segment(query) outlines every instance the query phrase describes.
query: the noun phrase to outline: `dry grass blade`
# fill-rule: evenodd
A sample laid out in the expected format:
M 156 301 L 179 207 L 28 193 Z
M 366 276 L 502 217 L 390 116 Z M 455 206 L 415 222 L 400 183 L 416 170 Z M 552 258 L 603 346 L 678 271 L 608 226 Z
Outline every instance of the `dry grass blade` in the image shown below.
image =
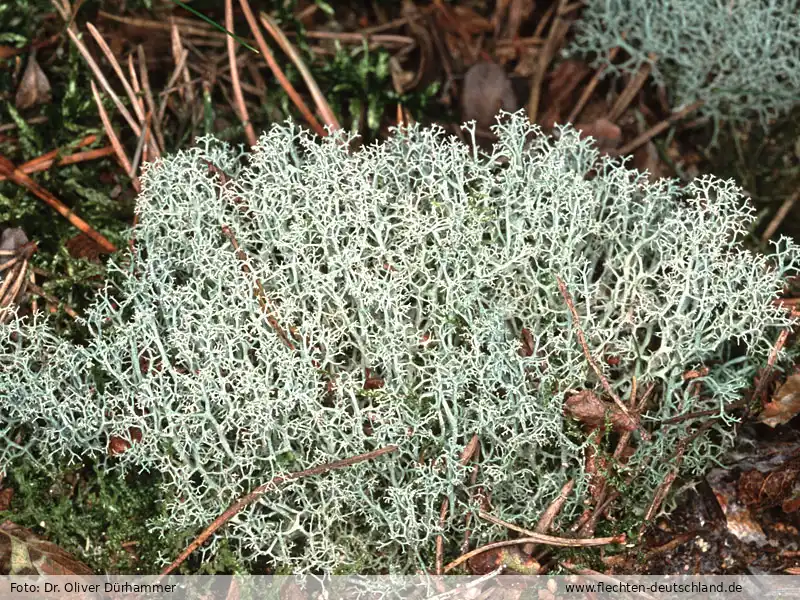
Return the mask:
M 7 158 L 0 156 L 0 173 L 18 185 L 26 188 L 62 215 L 74 226 L 93 240 L 106 252 L 111 253 L 116 251 L 116 247 L 104 236 L 95 230 L 87 223 L 78 217 L 65 205 L 52 194 L 16 168 Z
M 111 65 L 118 78 L 129 98 L 140 123 L 143 123 L 145 116 L 137 97 L 131 85 L 125 76 L 122 69 L 110 48 L 94 25 L 90 22 L 86 24 L 87 28 L 104 54 Z
M 95 83 L 91 81 L 91 87 L 94 99 L 97 106 L 99 115 L 103 124 L 107 136 L 108 136 L 118 160 L 124 171 L 130 175 L 132 180 L 132 185 L 138 194 L 141 190 L 141 186 L 139 180 L 132 171 L 131 163 L 113 128 L 107 113 L 106 112 Z
M 334 470 L 345 468 L 362 462 L 374 459 L 397 450 L 398 446 L 388 446 L 374 451 L 349 458 L 328 463 L 302 471 L 274 477 L 271 481 L 256 488 L 251 492 L 233 504 L 198 536 L 173 562 L 161 572 L 161 576 L 167 575 L 172 572 L 185 561 L 187 557 L 204 543 L 220 528 L 245 507 L 259 499 L 264 494 L 288 481 L 321 474 Z
M 326 136 L 327 132 L 318 121 L 309 108 L 300 96 L 294 87 L 288 80 L 280 67 L 275 60 L 260 31 L 259 26 L 252 11 L 248 0 L 240 0 L 241 7 L 250 27 L 260 51 L 274 75 L 287 94 L 306 120 L 311 128 L 320 136 Z
M 320 115 L 328 127 L 332 130 L 337 130 L 341 128 L 330 106 L 317 85 L 312 75 L 295 48 L 272 18 L 264 12 L 260 12 L 260 17 L 261 23 L 278 43 L 298 69 L 306 84 L 314 100 Z
M 236 63 L 235 46 L 233 36 L 227 36 L 227 49 L 230 67 L 231 81 L 237 112 L 241 122 L 242 122 L 248 142 L 250 146 L 255 146 L 257 142 L 256 135 L 252 124 L 250 121 L 247 107 L 245 103 L 239 78 L 238 67 Z M 232 0 L 225 0 L 225 26 L 229 31 L 233 31 L 233 17 Z
M 85 46 L 72 28 L 68 28 L 67 32 L 69 36 L 90 68 L 95 78 L 99 83 L 107 94 L 111 97 L 117 109 L 137 136 L 141 134 L 141 128 L 111 87 Z

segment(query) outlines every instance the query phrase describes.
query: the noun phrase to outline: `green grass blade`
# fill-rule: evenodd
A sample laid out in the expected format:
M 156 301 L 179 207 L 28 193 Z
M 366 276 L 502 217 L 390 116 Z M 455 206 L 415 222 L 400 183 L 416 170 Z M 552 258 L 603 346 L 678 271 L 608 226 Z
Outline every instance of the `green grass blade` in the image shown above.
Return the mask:
M 241 44 L 255 53 L 260 55 L 259 51 L 251 46 L 241 38 L 234 33 L 226 29 L 217 23 L 183 2 L 179 0 L 170 0 L 180 7 L 192 13 L 211 25 L 230 36 Z

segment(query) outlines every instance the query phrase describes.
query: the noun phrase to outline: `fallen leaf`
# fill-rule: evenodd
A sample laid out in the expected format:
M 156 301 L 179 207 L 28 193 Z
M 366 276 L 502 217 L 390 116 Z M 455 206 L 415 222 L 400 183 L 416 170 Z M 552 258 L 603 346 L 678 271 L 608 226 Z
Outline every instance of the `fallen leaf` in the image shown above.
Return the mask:
M 786 424 L 800 413 L 800 375 L 792 375 L 786 381 L 777 391 L 772 398 L 772 400 L 765 405 L 760 415 L 759 421 L 773 428 L 779 425 Z
M 31 52 L 27 65 L 17 91 L 15 98 L 15 105 L 18 110 L 25 110 L 38 104 L 48 103 L 52 96 L 51 87 L 47 78 L 38 63 L 35 57 L 35 52 Z
M 538 574 L 541 565 L 533 558 L 523 553 L 519 546 L 507 546 L 486 551 L 475 556 L 467 561 L 468 568 L 473 575 L 484 575 L 493 571 L 502 565 L 511 571 L 518 573 L 532 575 Z
M 533 355 L 534 351 L 534 344 L 532 336 L 530 332 L 527 328 L 523 328 L 521 332 L 521 346 L 518 350 L 518 355 L 524 357 L 529 357 Z
M 593 429 L 603 427 L 608 419 L 614 431 L 619 432 L 629 432 L 637 429 L 637 424 L 632 418 L 624 413 L 615 405 L 609 402 L 604 402 L 591 391 L 585 390 L 569 396 L 565 402 L 565 410 L 571 417 Z
M 84 258 L 93 262 L 100 262 L 100 256 L 105 253 L 102 248 L 92 239 L 87 235 L 83 233 L 79 233 L 66 241 L 65 245 L 70 255 L 74 258 Z
M 94 575 L 93 571 L 87 566 L 54 544 L 40 538 L 31 531 L 9 521 L 0 524 L 0 575 Z

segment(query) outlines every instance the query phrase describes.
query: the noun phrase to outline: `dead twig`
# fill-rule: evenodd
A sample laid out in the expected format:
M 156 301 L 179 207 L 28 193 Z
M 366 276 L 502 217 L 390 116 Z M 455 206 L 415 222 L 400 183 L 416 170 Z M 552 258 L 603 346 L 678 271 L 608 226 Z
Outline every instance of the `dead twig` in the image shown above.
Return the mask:
M 252 11 L 248 0 L 240 0 L 240 5 L 247 20 L 259 49 L 272 72 L 289 97 L 301 113 L 312 129 L 320 136 L 326 136 L 327 132 L 320 124 L 307 105 L 300 96 L 294 87 L 288 80 L 280 67 L 275 60 L 273 55 L 266 43 L 258 24 Z
M 259 16 L 262 24 L 296 66 L 307 86 L 322 119 L 332 131 L 342 129 L 330 106 L 318 86 L 311 73 L 297 51 L 277 24 L 267 13 L 261 12 Z
M 800 188 L 798 188 L 790 197 L 786 199 L 770 222 L 762 235 L 761 240 L 765 245 L 775 233 L 780 225 L 788 214 L 794 205 L 800 197 Z
M 44 299 L 49 304 L 62 307 L 66 314 L 77 321 L 80 317 L 79 314 L 71 307 L 54 296 L 48 293 L 42 288 L 34 284 L 32 280 L 28 284 L 27 288 L 29 292 Z
M 563 280 L 557 276 L 557 284 L 561 294 L 565 301 L 571 314 L 577 337 L 585 355 L 590 365 L 600 380 L 606 392 L 613 400 L 623 413 L 633 420 L 627 408 L 613 389 L 598 365 L 592 356 L 590 351 L 580 324 L 580 319 L 571 296 Z
M 649 61 L 641 66 L 637 73 L 632 77 L 623 91 L 619 96 L 614 104 L 607 117 L 609 121 L 615 122 L 620 118 L 636 95 L 640 91 L 652 69 L 652 64 L 656 58 L 655 54 L 648 55 Z
M 97 106 L 99 115 L 103 124 L 107 136 L 108 136 L 114 150 L 118 161 L 125 172 L 131 176 L 132 184 L 137 193 L 141 192 L 141 186 L 137 176 L 132 172 L 131 163 L 119 139 L 114 130 L 109 117 L 103 106 L 100 96 L 94 81 L 91 81 L 91 87 L 94 99 Z
M 464 554 L 444 567 L 443 572 L 447 573 L 473 557 L 492 549 L 529 543 L 549 545 L 560 547 L 593 547 L 620 543 L 624 543 L 626 536 L 622 534 L 612 537 L 583 539 L 579 538 L 562 538 L 533 532 L 523 529 L 480 511 L 479 516 L 488 521 L 522 533 L 527 537 L 491 543 Z
M 248 142 L 251 147 L 256 145 L 257 139 L 254 128 L 249 118 L 249 114 L 245 103 L 239 78 L 238 68 L 236 62 L 235 44 L 232 36 L 227 36 L 227 51 L 229 60 L 231 81 L 235 102 L 236 110 L 241 121 L 244 127 L 245 134 Z M 225 0 L 225 27 L 232 32 L 234 27 L 233 20 L 233 15 L 232 0 Z
M 547 70 L 558 48 L 570 27 L 570 22 L 562 17 L 562 12 L 566 3 L 565 0 L 558 0 L 558 8 L 548 36 L 538 56 L 537 66 L 531 78 L 531 90 L 527 107 L 528 117 L 531 123 L 535 123 L 537 119 L 542 85 Z M 533 37 L 539 37 L 541 32 L 536 32 Z
M 630 153 L 649 141 L 654 137 L 662 132 L 675 122 L 683 118 L 687 115 L 703 106 L 704 102 L 699 100 L 683 108 L 654 126 L 644 132 L 627 144 L 612 153 L 618 155 L 624 155 Z
M 587 85 L 585 86 L 579 99 L 573 108 L 567 119 L 567 123 L 575 123 L 577 118 L 580 114 L 597 86 L 602 78 L 603 74 L 608 65 L 602 65 L 595 73 Z M 615 47 L 610 50 L 607 60 L 609 64 L 612 62 L 619 50 L 619 47 Z
M 479 449 L 479 439 L 476 433 L 472 437 L 462 452 L 459 461 L 462 466 L 466 465 L 469 462 Z M 442 575 L 443 553 L 443 536 L 441 533 L 436 536 L 436 575 Z M 444 529 L 444 524 L 449 507 L 449 502 L 448 498 L 444 498 L 440 512 L 440 529 Z
M 116 247 L 104 236 L 95 230 L 91 226 L 76 215 L 65 205 L 52 194 L 15 167 L 12 162 L 5 157 L 0 155 L 0 174 L 5 176 L 10 180 L 28 190 L 54 209 L 65 218 L 74 226 L 93 240 L 107 253 L 112 253 L 116 251 Z
M 564 504 L 574 488 L 575 482 L 571 479 L 564 484 L 558 495 L 545 510 L 536 525 L 534 532 L 544 534 L 549 531 L 555 519 L 560 512 Z M 523 546 L 523 551 L 527 554 L 532 554 L 535 548 L 535 544 L 527 544 Z
M 286 482 L 303 478 L 322 474 L 330 471 L 345 468 L 366 461 L 373 460 L 381 456 L 398 450 L 398 446 L 388 446 L 374 451 L 341 460 L 335 461 L 301 471 L 275 477 L 267 483 L 257 487 L 248 494 L 235 502 L 218 517 L 167 567 L 161 572 L 161 576 L 167 575 L 172 572 L 178 567 L 198 548 L 204 543 L 220 528 L 244 508 L 257 500 L 267 492 L 272 490 Z

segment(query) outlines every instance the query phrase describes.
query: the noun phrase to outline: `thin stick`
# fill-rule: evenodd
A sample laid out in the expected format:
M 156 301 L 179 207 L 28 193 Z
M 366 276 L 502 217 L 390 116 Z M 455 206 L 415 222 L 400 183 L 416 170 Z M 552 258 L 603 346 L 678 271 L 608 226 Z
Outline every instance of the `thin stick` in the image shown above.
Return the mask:
M 306 37 L 314 39 L 331 39 L 346 42 L 360 43 L 365 41 L 375 44 L 387 44 L 410 45 L 417 42 L 413 37 L 403 35 L 385 34 L 369 35 L 369 34 L 354 32 L 344 32 L 322 31 L 309 30 L 304 33 Z
M 111 98 L 117 109 L 137 136 L 141 134 L 141 128 L 133 117 L 123 104 L 108 82 L 95 62 L 93 58 L 72 28 L 68 28 L 67 32 L 71 39 L 90 68 L 93 74 L 104 90 Z
M 255 146 L 257 142 L 257 138 L 252 124 L 250 121 L 248 111 L 244 99 L 240 83 L 238 68 L 236 61 L 234 40 L 232 36 L 227 36 L 227 50 L 230 67 L 230 74 L 236 109 L 239 117 L 244 127 L 246 137 L 250 146 Z M 232 32 L 234 27 L 233 18 L 232 0 L 225 0 L 225 28 Z
M 0 173 L 18 185 L 24 187 L 54 209 L 68 220 L 74 226 L 91 238 L 107 253 L 112 253 L 116 251 L 116 247 L 106 238 L 77 216 L 65 205 L 52 194 L 16 168 L 8 159 L 0 155 Z
M 157 158 L 160 154 L 160 150 L 166 150 L 161 125 L 149 81 L 149 77 L 147 69 L 147 62 L 144 48 L 141 44 L 137 46 L 137 56 L 139 64 L 139 69 L 142 88 L 148 109 L 153 118 L 152 126 L 158 145 L 153 144 L 151 149 L 153 154 L 152 158 Z
M 144 112 L 133 89 L 124 74 L 122 69 L 112 51 L 99 32 L 91 22 L 86 23 L 87 28 L 104 54 L 111 65 L 129 98 L 140 123 L 144 121 Z
M 53 166 L 66 166 L 105 157 L 115 153 L 113 146 L 107 146 L 102 148 L 78 152 L 64 157 L 56 162 L 52 159 L 43 161 L 35 159 L 18 167 L 18 170 L 28 175 L 46 170 Z M 6 180 L 6 176 L 0 175 L 0 181 Z
M 654 137 L 667 129 L 670 125 L 703 106 L 704 101 L 700 100 L 693 103 L 685 107 L 644 132 L 614 153 L 618 155 L 622 155 L 630 153 L 649 141 Z
M 272 72 L 280 84 L 313 130 L 319 135 L 325 137 L 327 133 L 298 93 L 294 87 L 288 80 L 280 67 L 275 60 L 260 31 L 259 26 L 251 9 L 248 0 L 240 0 L 240 5 L 247 20 L 260 51 Z
M 460 456 L 459 461 L 462 466 L 465 466 L 477 452 L 479 447 L 479 439 L 476 433 L 474 434 L 463 450 Z M 436 539 L 436 575 L 442 575 L 443 553 L 443 536 L 440 532 Z M 443 529 L 449 506 L 449 502 L 448 498 L 444 498 L 440 512 L 440 529 Z
M 584 88 L 578 101 L 573 108 L 567 119 L 567 123 L 575 123 L 577 118 L 580 114 L 600 81 L 608 65 L 606 64 L 599 67 L 588 83 Z M 619 47 L 615 47 L 610 50 L 607 60 L 609 64 L 612 62 L 619 50 Z
M 776 231 L 791 209 L 800 197 L 800 187 L 791 196 L 784 201 L 780 208 L 772 219 L 762 235 L 761 242 L 766 244 Z
M 566 34 L 571 24 L 562 17 L 561 12 L 565 4 L 565 0 L 558 0 L 558 10 L 551 26 L 551 30 L 543 47 L 540 51 L 536 68 L 531 78 L 531 91 L 527 107 L 528 117 L 531 123 L 535 123 L 537 118 L 542 84 L 548 67 L 556 51 L 558 45 Z M 538 32 L 533 35 L 539 37 Z
M 602 538 L 562 538 L 530 532 L 528 536 L 520 538 L 491 543 L 464 554 L 444 567 L 443 572 L 448 572 L 477 555 L 496 548 L 520 545 L 527 543 L 543 544 L 561 547 L 593 547 L 626 542 L 626 534 Z M 510 525 L 485 513 L 480 512 L 479 516 L 500 525 Z M 516 529 L 516 525 L 511 527 Z
M 782 330 L 772 350 L 768 359 L 767 366 L 763 369 L 757 386 L 752 395 L 752 398 L 758 398 L 766 384 L 769 375 L 773 368 L 780 350 L 781 351 L 787 340 L 791 330 L 788 328 Z
M 260 19 L 262 24 L 282 48 L 296 66 L 304 80 L 314 100 L 320 115 L 328 127 L 332 130 L 337 130 L 341 128 L 339 123 L 331 108 L 318 86 L 311 73 L 305 64 L 297 51 L 274 20 L 264 12 L 260 12 Z
M 575 481 L 571 479 L 564 484 L 559 494 L 551 503 L 542 514 L 534 530 L 535 532 L 544 534 L 548 532 L 551 527 L 554 520 L 561 510 L 564 504 L 573 490 Z M 531 554 L 535 548 L 535 544 L 527 544 L 523 547 L 523 551 L 527 554 Z
M 28 283 L 28 291 L 44 299 L 49 303 L 57 306 L 60 305 L 67 314 L 77 321 L 80 317 L 76 311 L 68 305 L 62 302 L 57 298 L 48 293 L 43 289 L 36 285 L 32 281 Z
M 191 78 L 187 68 L 185 60 L 181 60 L 181 68 L 179 71 L 183 78 L 184 86 L 182 87 L 181 96 L 188 106 L 191 114 L 191 110 L 193 106 L 195 97 L 193 88 L 191 84 Z M 173 55 L 173 59 L 177 62 L 183 57 L 186 51 L 183 46 L 180 31 L 172 19 L 171 21 L 171 42 Z
M 623 91 L 617 99 L 610 112 L 608 118 L 609 121 L 616 122 L 622 115 L 628 107 L 636 95 L 641 89 L 650 74 L 652 67 L 652 62 L 655 61 L 656 55 L 651 53 L 648 57 L 650 62 L 643 64 L 635 75 L 631 79 Z
M 17 167 L 25 172 L 26 167 L 33 167 L 37 165 L 41 162 L 45 162 L 51 165 L 53 160 L 57 158 L 64 148 L 58 148 L 43 154 Z M 91 133 L 74 144 L 73 148 L 78 149 L 91 144 L 97 141 L 97 136 Z
M 162 576 L 167 575 L 178 567 L 198 548 L 204 543 L 220 528 L 244 508 L 257 500 L 267 492 L 272 490 L 286 482 L 312 476 L 319 475 L 334 470 L 345 468 L 361 462 L 372 460 L 381 456 L 398 450 L 398 446 L 388 446 L 374 451 L 349 458 L 335 461 L 301 471 L 275 477 L 267 483 L 257 487 L 248 494 L 235 502 L 218 517 L 167 567 L 161 572 Z
M 114 130 L 110 120 L 104 108 L 95 83 L 92 80 L 91 87 L 94 99 L 97 106 L 99 115 L 103 124 L 106 134 L 109 138 L 118 160 L 124 171 L 129 174 L 131 173 L 131 163 L 126 154 Z M 134 174 L 132 178 L 132 185 L 138 194 L 142 189 L 139 180 Z
M 576 329 L 576 334 L 588 362 L 599 378 L 606 392 L 613 400 L 624 414 L 631 418 L 628 408 L 625 405 L 614 391 L 606 378 L 592 356 L 580 325 L 580 319 L 570 294 L 561 278 L 556 276 L 558 287 L 567 305 L 572 316 L 573 323 Z
M 178 61 L 165 89 L 159 93 L 162 96 L 158 114 L 158 120 L 162 122 L 166 111 L 167 103 L 169 99 L 169 94 L 176 90 L 179 90 L 183 88 L 185 84 L 176 87 L 175 84 L 181 73 L 182 72 L 188 58 L 189 52 L 188 50 L 183 50 L 183 53 Z

